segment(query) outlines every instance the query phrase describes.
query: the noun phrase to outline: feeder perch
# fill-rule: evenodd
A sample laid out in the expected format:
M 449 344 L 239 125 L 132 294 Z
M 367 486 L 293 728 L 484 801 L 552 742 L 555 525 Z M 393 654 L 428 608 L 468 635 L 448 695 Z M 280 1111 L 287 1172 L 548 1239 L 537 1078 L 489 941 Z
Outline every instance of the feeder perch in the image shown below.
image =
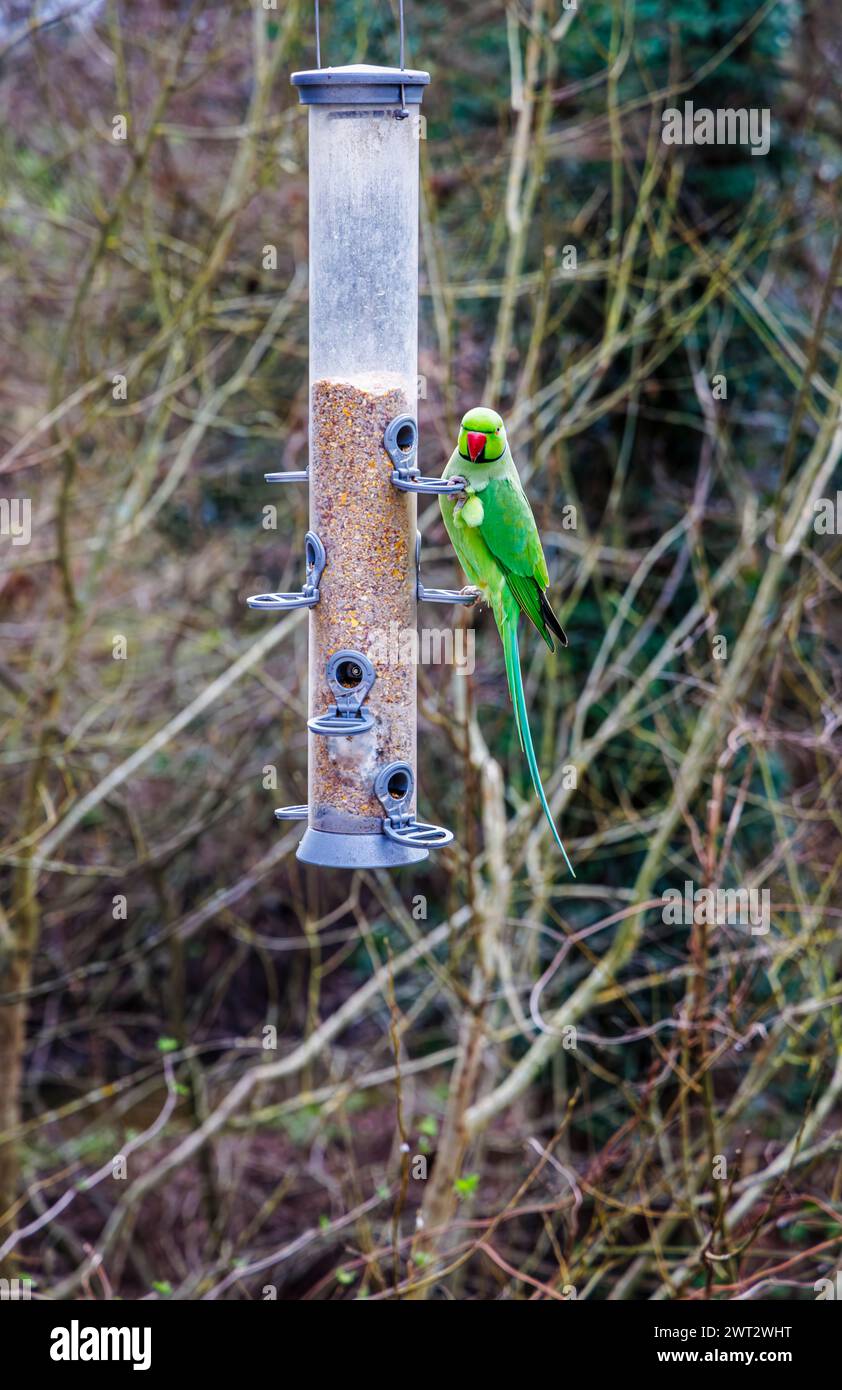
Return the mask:
M 307 580 L 300 594 L 268 594 L 249 599 L 250 606 L 270 610 L 309 606 L 308 805 L 278 808 L 277 820 L 308 819 L 296 856 L 306 863 L 346 868 L 389 867 L 424 860 L 430 848 L 451 842 L 451 831 L 416 820 L 416 674 L 412 643 L 388 641 L 391 633 L 415 630 L 417 597 L 445 600 L 446 591 L 425 591 L 419 586 L 415 493 L 460 491 L 458 480 L 422 479 L 417 466 L 418 162 L 421 99 L 429 74 L 401 67 L 320 67 L 292 75 L 302 104 L 308 107 L 310 160 L 310 384 L 309 465 L 306 473 L 267 473 L 268 482 L 309 482 Z M 447 594 L 447 602 L 469 602 L 462 594 Z
M 319 584 L 325 565 L 325 551 L 320 539 L 314 532 L 308 532 L 305 539 L 306 578 L 303 590 L 296 592 L 268 593 L 249 597 L 246 601 L 249 608 L 271 611 L 281 611 L 304 607 L 311 607 L 318 603 L 320 597 Z
M 291 471 L 272 472 L 264 474 L 264 480 L 269 484 L 295 482 L 304 482 L 308 481 L 309 475 L 307 470 Z
M 337 699 L 333 710 L 308 720 L 308 728 L 312 733 L 328 736 L 332 735 L 351 736 L 367 732 L 374 727 L 374 717 L 362 704 L 376 677 L 374 669 L 364 654 L 354 651 L 340 651 L 332 656 L 328 663 L 326 675 L 327 683 Z
M 409 809 L 414 789 L 414 779 L 412 769 L 407 763 L 395 762 L 380 771 L 375 781 L 375 791 L 386 813 L 383 825 L 383 833 L 393 842 L 403 845 L 430 847 L 438 847 L 451 843 L 454 838 L 452 832 L 442 827 L 417 821 Z
M 392 483 L 401 490 L 414 493 L 456 496 L 464 490 L 466 483 L 464 478 L 426 478 L 421 476 L 417 464 L 418 427 L 415 418 L 409 414 L 395 417 L 388 425 L 384 435 L 384 442 L 387 452 L 395 466 L 392 473 Z
M 418 600 L 429 602 L 444 603 L 454 603 L 465 606 L 472 606 L 480 599 L 480 590 L 473 586 L 467 586 L 458 591 L 424 587 L 421 581 L 421 536 L 419 531 L 416 535 L 415 557 L 417 596 Z

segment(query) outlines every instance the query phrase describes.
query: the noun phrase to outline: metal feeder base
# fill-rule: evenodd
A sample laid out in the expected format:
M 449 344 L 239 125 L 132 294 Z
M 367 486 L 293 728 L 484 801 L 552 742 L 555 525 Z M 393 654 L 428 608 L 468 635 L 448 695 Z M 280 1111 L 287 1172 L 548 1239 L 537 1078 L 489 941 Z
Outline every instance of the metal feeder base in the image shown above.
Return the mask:
M 389 868 L 419 862 L 428 858 L 428 850 L 396 843 L 381 833 L 359 834 L 330 833 L 308 828 L 298 846 L 296 857 L 301 861 L 315 865 L 348 869 L 367 868 Z

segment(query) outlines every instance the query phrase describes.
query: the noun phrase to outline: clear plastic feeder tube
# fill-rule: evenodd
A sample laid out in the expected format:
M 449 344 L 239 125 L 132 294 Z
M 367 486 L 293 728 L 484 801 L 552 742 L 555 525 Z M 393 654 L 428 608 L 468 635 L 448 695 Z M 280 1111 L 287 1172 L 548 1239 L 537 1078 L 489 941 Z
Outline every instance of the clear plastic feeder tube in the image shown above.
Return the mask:
M 408 862 L 425 857 L 425 851 L 391 842 L 383 833 L 384 808 L 373 789 L 379 771 L 396 761 L 416 768 L 416 498 L 392 485 L 392 463 L 382 443 L 387 424 L 398 415 L 415 415 L 417 392 L 419 106 L 427 74 L 361 66 L 296 74 L 293 79 L 310 108 L 310 527 L 320 538 L 327 554 L 318 604 L 310 610 L 309 669 L 309 818 L 298 857 L 314 863 L 371 866 Z M 350 735 L 311 731 L 323 715 L 337 708 L 336 673 L 328 664 L 337 652 L 358 653 L 375 671 L 362 702 L 366 727 Z M 339 677 L 353 704 L 355 668 L 350 657 Z
M 395 108 L 373 108 L 312 106 L 309 112 L 310 172 L 310 383 L 334 379 L 381 383 L 403 392 L 414 409 L 416 388 L 418 313 L 418 108 L 399 120 Z

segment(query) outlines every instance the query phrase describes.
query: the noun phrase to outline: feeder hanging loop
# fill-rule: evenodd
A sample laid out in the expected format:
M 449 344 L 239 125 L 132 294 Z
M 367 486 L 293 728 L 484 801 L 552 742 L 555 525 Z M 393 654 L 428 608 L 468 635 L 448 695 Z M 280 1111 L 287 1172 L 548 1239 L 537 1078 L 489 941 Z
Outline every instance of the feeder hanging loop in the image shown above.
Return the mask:
M 399 67 L 402 74 L 406 68 L 405 58 L 406 38 L 406 32 L 404 0 L 398 0 L 399 20 Z M 319 0 L 314 0 L 314 17 L 316 64 L 317 69 L 322 70 L 320 32 L 320 5 Z M 409 117 L 410 112 L 407 106 L 405 84 L 401 80 L 400 87 L 400 107 L 394 113 L 396 119 L 403 120 Z
M 285 611 L 305 607 L 314 607 L 320 599 L 319 585 L 326 561 L 325 550 L 317 534 L 308 530 L 305 540 L 306 578 L 302 591 L 296 592 L 267 593 L 251 596 L 246 601 L 249 608 L 267 611 Z

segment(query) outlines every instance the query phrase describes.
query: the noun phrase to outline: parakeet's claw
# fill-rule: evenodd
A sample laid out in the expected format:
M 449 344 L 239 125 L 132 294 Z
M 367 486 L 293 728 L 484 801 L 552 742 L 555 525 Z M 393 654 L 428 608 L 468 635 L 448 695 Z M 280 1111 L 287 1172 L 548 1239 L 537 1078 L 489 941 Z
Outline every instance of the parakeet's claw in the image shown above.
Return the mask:
M 482 592 L 477 586 L 468 585 L 463 587 L 460 592 L 466 598 L 470 597 L 471 603 L 464 606 L 472 606 L 481 600 Z
M 462 475 L 456 475 L 448 479 L 451 485 L 460 484 L 461 486 L 461 492 L 457 492 L 451 493 L 451 497 L 462 497 L 463 501 L 466 494 L 467 485 L 467 481 Z

